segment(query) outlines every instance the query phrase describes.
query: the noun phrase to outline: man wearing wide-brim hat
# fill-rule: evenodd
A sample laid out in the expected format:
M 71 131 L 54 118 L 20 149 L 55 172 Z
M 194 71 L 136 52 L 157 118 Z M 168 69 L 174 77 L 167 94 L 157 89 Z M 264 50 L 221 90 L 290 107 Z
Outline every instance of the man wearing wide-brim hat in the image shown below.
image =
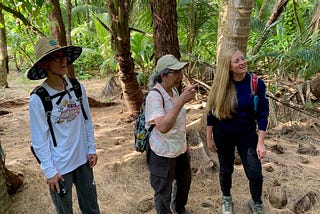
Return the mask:
M 36 58 L 36 62 L 27 72 L 27 77 L 32 80 L 37 80 L 45 78 L 44 82 L 31 93 L 29 106 L 30 120 L 30 127 L 32 142 L 32 148 L 34 153 L 41 165 L 41 168 L 47 180 L 51 197 L 58 213 L 62 213 L 67 214 L 72 213 L 72 185 L 75 184 L 80 210 L 84 213 L 100 213 L 97 201 L 97 193 L 92 168 L 97 164 L 96 146 L 94 140 L 94 130 L 85 88 L 82 84 L 76 81 L 80 89 L 77 91 L 73 80 L 66 77 L 68 71 L 67 67 L 71 64 L 81 55 L 82 49 L 81 47 L 72 46 L 60 47 L 54 39 L 43 37 L 37 43 L 34 50 Z M 49 101 L 52 109 L 47 113 L 47 104 L 43 100 Z M 76 93 L 80 90 L 81 97 Z

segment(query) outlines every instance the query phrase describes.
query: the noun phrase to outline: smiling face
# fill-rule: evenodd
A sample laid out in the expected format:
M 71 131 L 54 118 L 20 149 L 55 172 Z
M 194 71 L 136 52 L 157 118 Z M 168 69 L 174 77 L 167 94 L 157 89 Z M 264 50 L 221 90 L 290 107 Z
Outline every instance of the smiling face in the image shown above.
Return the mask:
M 247 63 L 244 55 L 240 51 L 236 51 L 232 56 L 231 58 L 230 65 L 230 70 L 234 76 L 242 75 L 246 73 L 247 71 Z

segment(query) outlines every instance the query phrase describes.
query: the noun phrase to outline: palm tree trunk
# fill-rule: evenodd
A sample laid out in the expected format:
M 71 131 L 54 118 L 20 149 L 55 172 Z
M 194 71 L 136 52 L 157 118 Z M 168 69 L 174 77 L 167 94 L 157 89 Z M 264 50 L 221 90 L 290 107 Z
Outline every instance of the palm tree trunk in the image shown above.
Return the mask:
M 12 212 L 11 208 L 9 195 L 7 189 L 7 183 L 5 173 L 5 168 L 3 158 L 3 154 L 4 154 L 3 150 L 1 146 L 1 141 L 0 144 L 0 213 L 3 214 L 11 214 Z
M 250 20 L 254 2 L 253 0 L 230 0 L 228 4 L 227 18 L 226 21 L 225 28 L 223 31 L 223 49 L 227 49 L 231 47 L 238 47 L 246 56 L 247 43 L 250 30 Z
M 138 84 L 134 71 L 134 64 L 132 56 L 131 58 L 130 45 L 129 16 L 129 0 L 109 0 L 107 1 L 110 17 L 112 21 L 111 26 L 112 41 L 114 45 L 114 48 L 117 53 L 115 58 L 117 59 L 119 67 L 119 77 L 123 93 L 129 112 L 131 116 L 137 116 L 139 112 L 141 105 L 143 101 L 143 94 L 141 89 Z
M 53 6 L 53 8 L 49 15 L 50 25 L 50 29 L 53 37 L 58 41 L 61 46 L 66 46 L 67 44 L 66 33 L 65 26 L 63 22 L 61 12 L 59 0 L 47 0 L 47 3 Z M 73 77 L 75 77 L 74 65 L 71 65 L 69 66 L 68 67 L 68 76 Z
M 66 6 L 67 20 L 67 27 L 66 34 L 67 44 L 68 46 L 72 45 L 71 35 L 72 23 L 71 15 L 72 11 L 72 4 L 71 0 L 67 0 L 66 2 Z
M 0 10 L 0 24 L 4 27 L 0 28 L 0 88 L 4 87 L 8 87 L 7 77 L 8 71 L 9 73 L 8 60 L 7 44 L 6 33 L 5 22 L 3 13 L 1 7 Z
M 7 214 L 12 213 L 10 202 L 10 199 L 7 191 L 6 180 L 4 173 L 3 165 L 1 163 L 0 165 L 0 213 L 3 214 Z
M 155 57 L 156 61 L 162 56 L 169 53 L 176 56 L 179 60 L 181 56 L 180 54 L 178 37 L 177 32 L 177 21 L 176 0 L 151 0 L 150 3 L 152 13 L 153 29 L 154 47 Z
M 218 59 L 220 51 L 222 45 L 223 33 L 225 26 L 226 18 L 227 18 L 228 0 L 221 0 L 219 8 L 219 16 L 218 29 L 217 44 L 217 48 L 216 59 Z
M 65 46 L 67 44 L 66 39 L 66 35 L 65 26 L 63 22 L 61 12 L 59 0 L 47 0 L 47 2 L 48 4 L 53 6 L 53 8 L 50 13 L 49 15 L 50 27 L 51 32 L 53 37 L 58 41 L 61 46 Z

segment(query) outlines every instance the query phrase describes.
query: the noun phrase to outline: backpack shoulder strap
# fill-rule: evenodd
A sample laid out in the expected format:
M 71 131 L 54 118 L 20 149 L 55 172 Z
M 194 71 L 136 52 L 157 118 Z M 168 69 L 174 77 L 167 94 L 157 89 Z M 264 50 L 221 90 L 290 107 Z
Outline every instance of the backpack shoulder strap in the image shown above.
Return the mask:
M 52 125 L 51 120 L 51 114 L 53 107 L 51 99 L 51 97 L 46 89 L 42 86 L 37 86 L 31 93 L 31 94 L 35 94 L 39 96 L 41 100 L 44 107 L 45 113 L 46 113 L 47 121 L 52 138 L 54 146 L 56 147 L 57 145 L 56 139 L 54 134 Z
M 254 111 L 257 112 L 258 100 L 258 94 L 257 96 L 258 90 L 258 76 L 256 74 L 252 73 L 249 75 L 251 76 L 250 80 L 251 84 L 250 83 L 251 87 L 251 94 L 253 95 L 254 103 Z
M 165 102 L 163 97 L 159 89 L 155 88 L 152 88 L 151 91 L 157 91 L 161 96 L 163 103 L 163 108 L 165 106 Z
M 79 81 L 75 78 L 69 77 L 69 79 L 72 85 L 72 90 L 74 90 L 74 92 L 77 98 L 79 99 L 81 107 L 82 112 L 85 120 L 89 119 L 88 118 L 83 105 L 82 94 L 81 86 Z
M 162 99 L 163 105 L 163 109 L 165 105 L 165 103 L 164 99 L 159 89 L 155 88 L 153 88 L 149 91 L 157 91 L 160 95 Z M 149 127 L 148 131 L 150 134 L 151 132 L 155 126 L 155 124 L 153 124 Z
M 69 76 L 70 83 L 71 81 L 72 86 L 77 98 L 81 98 L 82 96 L 82 92 L 81 88 L 80 83 L 76 78 L 70 77 Z
M 258 90 L 258 76 L 256 74 L 252 73 L 251 76 L 251 85 L 252 93 L 253 95 L 257 94 Z
M 31 92 L 30 96 L 32 94 L 37 94 L 40 98 L 42 102 L 46 113 L 49 112 L 51 112 L 53 107 L 52 105 L 51 98 L 47 90 L 42 86 L 38 86 Z

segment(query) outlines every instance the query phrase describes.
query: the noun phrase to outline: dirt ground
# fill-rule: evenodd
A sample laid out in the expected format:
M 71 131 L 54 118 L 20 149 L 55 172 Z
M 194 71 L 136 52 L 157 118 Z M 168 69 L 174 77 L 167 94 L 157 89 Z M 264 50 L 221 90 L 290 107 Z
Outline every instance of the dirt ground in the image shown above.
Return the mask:
M 149 174 L 145 162 L 145 154 L 140 154 L 133 149 L 133 132 L 134 122 L 127 122 L 127 110 L 118 93 L 111 98 L 115 105 L 104 107 L 92 107 L 91 112 L 95 128 L 95 138 L 97 146 L 98 163 L 94 170 L 95 180 L 97 185 L 98 197 L 101 213 L 108 214 L 156 214 L 153 205 L 153 192 L 149 183 Z M 282 124 L 268 131 L 266 142 L 267 150 L 267 157 L 262 161 L 264 178 L 263 197 L 266 214 L 272 214 L 303 213 L 303 209 L 308 210 L 304 213 L 320 213 L 320 204 L 318 200 L 320 192 L 319 135 L 308 120 L 297 123 Z M 13 172 L 24 174 L 24 185 L 11 198 L 12 211 L 16 214 L 31 214 L 55 213 L 44 177 L 29 148 L 30 144 L 28 109 L 29 94 L 34 87 L 40 83 L 39 81 L 32 82 L 25 79 L 22 74 L 9 74 L 8 80 L 10 88 L 0 90 L 0 110 L 5 110 L 10 113 L 0 116 L 0 139 L 7 156 L 6 161 L 7 168 Z M 191 214 L 212 214 L 221 212 L 221 194 L 219 186 L 218 167 L 216 167 L 217 157 L 214 153 L 207 155 L 200 141 L 200 145 L 191 145 L 192 169 L 192 183 L 187 208 Z M 250 213 L 247 202 L 250 197 L 247 180 L 241 165 L 236 165 L 234 170 L 232 194 L 235 214 L 243 214 Z M 86 87 L 89 97 L 102 101 L 100 95 L 106 83 L 105 78 L 82 81 Z M 186 106 L 188 110 L 188 124 L 202 116 L 203 110 L 198 108 L 199 100 Z M 275 208 L 270 201 L 271 192 L 277 192 L 275 196 L 286 195 L 288 202 L 280 209 Z M 75 192 L 73 188 L 74 213 L 80 213 Z M 300 208 L 295 205 L 300 203 Z

